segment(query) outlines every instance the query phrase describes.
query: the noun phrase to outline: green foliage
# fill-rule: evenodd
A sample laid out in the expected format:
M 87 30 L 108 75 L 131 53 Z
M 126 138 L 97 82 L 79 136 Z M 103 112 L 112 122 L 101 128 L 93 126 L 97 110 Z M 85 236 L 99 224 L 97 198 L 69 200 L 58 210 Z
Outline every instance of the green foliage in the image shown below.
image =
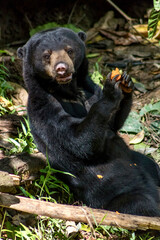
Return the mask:
M 0 97 L 0 116 L 4 115 L 5 114 L 11 114 L 15 113 L 16 109 L 15 106 L 14 108 L 12 102 L 1 96 Z
M 11 222 L 12 217 L 9 216 L 10 220 L 6 219 L 6 211 L 4 216 L 2 225 L 1 226 L 1 237 L 4 233 L 8 238 L 6 239 L 10 239 L 37 240 L 46 239 L 50 240 L 55 239 L 61 239 L 68 240 L 65 233 L 66 231 L 66 225 L 65 221 L 42 216 L 37 219 L 37 223 L 34 228 L 30 226 L 29 227 L 22 224 L 16 227 Z M 73 198 L 68 186 L 61 181 L 56 178 L 55 173 L 62 174 L 72 175 L 68 173 L 59 171 L 51 168 L 49 162 L 45 169 L 42 168 L 40 178 L 34 181 L 32 186 L 33 190 L 27 191 L 21 186 L 20 189 L 25 196 L 34 199 L 37 194 L 38 199 L 43 199 L 50 202 L 56 202 L 69 203 L 73 202 Z M 58 196 L 57 201 L 54 197 L 55 197 Z
M 56 173 L 61 174 L 63 174 L 72 175 L 68 173 L 56 170 L 50 167 L 49 162 L 45 169 L 43 169 L 39 172 L 41 172 L 40 178 L 36 180 L 33 184 L 35 189 L 34 191 L 34 195 L 37 195 L 38 199 L 43 199 L 50 202 L 56 202 L 69 203 L 73 202 L 73 198 L 68 186 L 61 181 L 57 179 L 55 175 Z M 15 236 L 21 239 L 27 239 L 25 240 L 31 239 L 35 240 L 40 239 L 54 239 L 54 237 L 58 238 L 59 239 L 63 239 L 67 240 L 68 239 L 65 235 L 66 227 L 65 221 L 61 220 L 54 219 L 46 217 L 41 217 L 38 222 L 37 224 L 37 228 L 27 227 L 22 224 L 21 225 L 20 229 L 16 230 L 15 232 Z M 34 196 L 23 188 L 21 186 L 20 190 L 21 189 L 23 193 L 26 197 L 35 198 Z
M 22 224 L 21 223 L 22 228 L 19 229 L 21 230 L 16 230 L 15 232 L 15 236 L 19 238 L 19 239 L 34 240 L 41 240 L 41 239 L 38 235 L 33 233 L 29 228 Z
M 124 125 L 120 131 L 124 133 L 135 134 L 140 133 L 143 129 L 145 132 L 145 136 L 147 139 L 147 144 L 145 138 L 145 142 L 138 143 L 134 145 L 134 149 L 147 155 L 151 155 L 155 160 L 160 161 L 160 122 L 159 118 L 160 114 L 160 101 L 159 101 L 155 103 L 146 104 L 139 112 L 139 113 L 132 111 L 129 115 Z M 154 141 L 155 145 L 152 145 Z
M 90 53 L 85 56 L 88 58 L 95 58 L 101 55 L 99 54 L 101 53 Z
M 153 104 L 151 102 L 150 104 L 146 104 L 140 111 L 140 113 L 139 111 L 140 116 L 144 116 L 145 114 L 150 113 L 154 115 L 159 115 L 160 113 L 160 101 L 157 102 Z
M 103 83 L 102 85 L 103 79 L 103 75 L 101 74 L 101 70 L 99 66 L 99 63 L 101 59 L 100 57 L 97 62 L 95 64 L 93 73 L 91 74 L 91 78 L 93 81 L 94 82 L 102 88 L 103 88 Z
M 160 136 L 160 122 L 159 118 L 156 117 L 159 116 L 160 116 L 160 101 L 157 102 L 153 104 L 147 104 L 140 110 L 139 114 L 141 117 L 141 118 L 144 122 L 145 125 L 145 117 L 147 114 L 151 116 L 153 118 L 149 126 L 143 129 L 147 130 L 146 131 L 146 135 L 154 134 L 154 133 L 158 136 L 156 137 Z
M 12 138 L 7 139 L 7 141 L 11 143 L 14 147 L 9 151 L 9 154 L 12 154 L 24 152 L 33 153 L 36 147 L 33 141 L 33 137 L 31 133 L 28 120 L 24 118 L 25 124 L 21 122 L 22 131 L 21 132 L 18 128 L 18 137 L 14 139 Z
M 50 167 L 49 161 L 48 164 L 45 169 L 40 170 L 41 174 L 39 179 L 35 181 L 35 186 L 38 191 L 37 194 L 38 195 L 40 199 L 44 199 L 51 202 L 56 202 L 55 198 L 57 198 L 57 200 L 60 204 L 63 198 L 63 202 L 61 203 L 70 203 L 73 201 L 73 197 L 68 186 L 69 185 L 67 185 L 56 177 L 55 174 L 65 174 L 74 177 L 73 175 L 69 173 L 56 170 Z M 56 196 L 54 198 L 50 197 L 52 196 Z
M 5 80 L 9 77 L 9 73 L 8 70 L 5 66 L 4 64 L 0 64 L 0 97 L 1 97 L 5 98 L 6 96 L 7 89 L 8 90 L 13 90 L 13 87 Z M 14 111 L 11 110 L 11 109 L 4 106 L 2 105 L 4 104 L 0 104 L 0 116 L 1 116 L 7 113 L 11 113 L 11 115 Z M 0 50 L 0 54 L 2 51 L 3 50 Z
M 64 240 L 68 240 L 71 238 L 67 238 L 65 234 L 66 227 L 65 222 L 61 220 L 53 219 L 45 217 L 41 217 L 41 218 L 38 222 L 38 228 L 32 227 L 27 227 L 24 225 L 22 223 L 18 229 L 14 231 L 14 236 L 15 236 L 17 240 L 21 239 L 24 240 L 40 240 L 44 239 L 48 240 L 59 239 Z
M 8 215 L 8 220 L 5 221 L 5 225 L 3 229 L 1 227 L 0 235 L 1 239 L 5 239 L 12 240 L 10 239 L 21 240 L 43 240 L 41 239 L 51 240 L 56 239 L 69 240 L 69 238 L 67 238 L 65 234 L 66 226 L 65 221 L 50 218 L 41 216 L 37 221 L 37 223 L 35 227 L 27 226 L 21 223 L 19 226 L 15 226 L 15 225 L 11 223 L 12 219 L 12 217 Z
M 10 86 L 10 85 L 6 80 L 7 77 L 9 77 L 8 69 L 3 65 L 5 64 L 0 64 L 0 96 L 6 97 L 4 96 L 6 96 L 6 91 L 7 89 L 11 89 L 12 91 L 13 87 Z
M 150 16 L 148 20 L 148 37 L 151 38 L 155 35 L 157 28 L 158 23 L 160 19 L 160 10 L 158 11 L 153 8 L 151 12 Z
M 46 30 L 57 27 L 65 27 L 70 29 L 74 31 L 74 32 L 78 32 L 82 30 L 81 29 L 76 27 L 72 24 L 65 24 L 61 25 L 56 23 L 57 22 L 49 22 L 51 23 L 47 23 L 43 25 L 38 26 L 35 28 L 30 30 L 30 36 L 31 36 L 40 31 L 45 30 Z
M 151 102 L 150 104 L 146 104 L 140 111 L 139 113 L 138 113 L 134 111 L 130 112 L 130 113 L 126 121 L 125 122 L 124 126 L 122 127 L 121 132 L 136 133 L 140 132 L 144 127 L 143 121 L 142 121 L 144 116 L 148 113 L 152 114 L 153 116 L 155 115 L 159 115 L 160 113 L 160 101 L 157 102 L 153 104 Z M 158 129 L 160 127 L 159 122 L 160 121 L 155 121 L 151 123 L 154 127 Z
M 105 235 L 107 237 L 108 237 L 112 236 L 110 235 L 116 236 L 117 239 L 122 239 L 128 236 L 128 238 L 131 234 L 128 230 L 124 229 L 111 226 L 103 225 L 99 225 L 95 227 L 95 231 L 99 233 L 102 237 L 103 240 Z M 102 238 L 97 238 L 100 239 Z
M 154 8 L 157 12 L 158 11 L 160 10 L 160 0 L 153 0 Z
M 126 120 L 124 125 L 120 131 L 123 132 L 132 133 L 136 133 L 140 132 L 143 128 L 143 126 L 141 122 L 141 118 L 139 114 L 137 112 L 134 111 L 130 112 L 130 113 L 127 119 Z
M 10 111 L 7 111 L 9 110 L 4 107 L 0 105 L 0 116 L 3 116 L 5 114 L 10 113 Z
M 66 225 L 65 221 L 42 216 L 38 217 L 36 225 L 34 228 L 30 226 L 29 227 L 21 224 L 17 227 L 11 224 L 12 217 L 8 216 L 11 220 L 6 219 L 6 214 L 1 225 L 1 233 L 7 235 L 8 239 L 15 239 L 20 240 L 18 239 L 30 240 L 28 239 L 34 240 L 49 239 L 47 240 L 58 239 L 62 239 L 67 240 L 70 239 L 66 237 Z M 73 198 L 68 186 L 61 181 L 56 179 L 55 174 L 63 174 L 72 175 L 68 173 L 52 169 L 49 164 L 43 170 L 42 168 L 40 178 L 34 181 L 32 187 L 34 189 L 30 189 L 30 191 L 26 191 L 21 185 L 20 189 L 25 196 L 34 199 L 36 195 L 38 199 L 45 200 L 51 202 L 56 202 L 69 203 L 73 202 Z M 57 200 L 54 198 L 57 197 Z

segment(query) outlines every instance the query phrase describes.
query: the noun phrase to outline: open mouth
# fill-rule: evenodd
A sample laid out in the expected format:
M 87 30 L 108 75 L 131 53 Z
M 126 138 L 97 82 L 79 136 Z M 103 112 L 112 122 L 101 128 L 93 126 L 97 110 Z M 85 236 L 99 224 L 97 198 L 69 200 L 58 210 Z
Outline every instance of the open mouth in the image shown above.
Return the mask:
M 69 83 L 72 79 L 72 73 L 71 73 L 66 76 L 57 76 L 56 79 L 59 84 L 64 84 Z

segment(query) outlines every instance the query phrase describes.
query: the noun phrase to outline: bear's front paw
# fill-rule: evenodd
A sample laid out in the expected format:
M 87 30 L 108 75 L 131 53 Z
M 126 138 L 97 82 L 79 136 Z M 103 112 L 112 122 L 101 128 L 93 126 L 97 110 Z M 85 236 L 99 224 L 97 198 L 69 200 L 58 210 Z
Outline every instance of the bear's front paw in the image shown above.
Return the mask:
M 130 76 L 125 72 L 124 72 L 121 77 L 120 80 L 120 86 L 123 92 L 127 93 L 131 93 L 134 89 L 134 84 Z
M 115 84 L 115 83 L 119 83 L 119 87 L 122 89 L 123 93 L 131 93 L 133 91 L 134 87 L 134 85 L 131 78 L 127 73 L 128 72 L 124 72 L 122 75 L 120 72 L 118 68 L 117 68 L 111 72 L 107 77 L 107 80 L 110 81 Z
M 117 79 L 115 78 L 119 75 L 116 75 L 112 80 L 111 78 L 111 74 L 113 73 L 109 73 L 107 76 L 107 77 L 104 87 L 103 91 L 105 96 L 109 96 L 107 97 L 111 96 L 111 98 L 120 99 L 122 98 L 122 90 L 120 86 L 120 82 L 115 80 Z

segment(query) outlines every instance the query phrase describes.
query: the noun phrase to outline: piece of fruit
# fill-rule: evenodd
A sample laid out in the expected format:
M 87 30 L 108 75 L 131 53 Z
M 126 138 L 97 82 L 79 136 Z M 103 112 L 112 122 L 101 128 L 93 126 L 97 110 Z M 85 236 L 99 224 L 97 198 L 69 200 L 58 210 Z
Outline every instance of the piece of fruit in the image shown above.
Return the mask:
M 114 70 L 112 70 L 111 79 L 113 79 L 117 74 L 118 76 L 116 77 L 116 81 L 119 81 L 121 77 L 121 74 L 119 69 L 117 68 Z

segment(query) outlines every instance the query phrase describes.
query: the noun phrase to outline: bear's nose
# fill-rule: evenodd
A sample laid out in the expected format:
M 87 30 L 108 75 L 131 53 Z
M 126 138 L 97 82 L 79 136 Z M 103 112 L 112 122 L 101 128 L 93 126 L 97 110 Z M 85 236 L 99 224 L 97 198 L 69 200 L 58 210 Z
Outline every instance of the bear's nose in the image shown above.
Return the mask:
M 56 72 L 60 75 L 64 75 L 66 72 L 68 68 L 67 64 L 65 63 L 59 63 L 56 65 L 56 69 L 55 67 Z

